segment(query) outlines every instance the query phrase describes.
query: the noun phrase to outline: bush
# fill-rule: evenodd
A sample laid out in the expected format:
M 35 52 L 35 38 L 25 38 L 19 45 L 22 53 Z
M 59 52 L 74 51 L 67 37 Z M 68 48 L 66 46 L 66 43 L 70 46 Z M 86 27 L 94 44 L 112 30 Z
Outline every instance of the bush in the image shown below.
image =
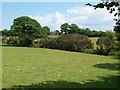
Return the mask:
M 81 35 L 60 35 L 62 36 L 58 37 L 57 42 L 58 45 L 58 49 L 72 51 L 78 51 L 76 52 L 81 51 L 85 51 L 83 50 L 87 49 L 93 48 L 93 43 L 92 45 L 91 40 L 88 39 L 88 37 Z
M 57 49 L 57 44 L 56 40 L 58 39 L 54 38 L 50 38 L 52 39 L 47 39 L 47 41 L 42 45 L 45 47 L 52 49 Z
M 12 36 L 6 37 L 4 36 L 2 40 L 3 40 L 2 43 L 5 43 L 9 45 L 16 46 L 30 46 L 31 44 L 31 39 L 26 37 L 27 38 L 23 37 L 25 38 L 17 36 Z
M 98 47 L 96 48 L 98 49 L 94 50 L 94 54 L 102 55 L 106 55 L 106 57 L 109 53 L 110 52 L 106 50 Z
M 4 39 L 4 43 L 8 43 L 7 44 L 16 46 L 18 43 L 18 38 L 16 37 L 11 36 L 9 37 L 5 37 Z
M 25 38 L 20 38 L 18 45 L 21 46 L 30 46 L 32 44 L 32 40 L 30 38 L 24 37 Z
M 38 48 L 42 46 L 43 40 L 41 39 L 35 39 L 34 41 L 33 39 L 32 46 Z
M 62 35 L 56 38 L 44 39 L 34 40 L 33 42 L 33 46 L 36 47 L 48 48 L 53 49 L 65 50 L 69 51 L 84 52 L 85 49 L 89 49 L 93 48 L 93 43 L 92 45 L 91 40 L 88 39 L 88 37 L 80 35 Z
M 85 52 L 83 53 L 94 54 L 95 51 L 92 49 L 87 49 L 83 51 Z
M 108 55 L 110 51 L 111 51 L 114 46 L 115 45 L 110 37 L 106 36 L 104 37 L 100 37 L 96 42 L 97 48 L 95 53 L 97 54 L 104 55 Z
M 114 48 L 110 51 L 109 55 L 115 56 L 116 58 L 120 59 L 120 42 L 117 42 Z
M 115 55 L 120 61 L 120 51 L 118 51 Z
M 32 42 L 33 46 L 33 47 L 37 47 L 46 48 L 57 49 L 57 45 L 56 38 L 47 39 L 43 38 L 39 39 L 37 39 Z

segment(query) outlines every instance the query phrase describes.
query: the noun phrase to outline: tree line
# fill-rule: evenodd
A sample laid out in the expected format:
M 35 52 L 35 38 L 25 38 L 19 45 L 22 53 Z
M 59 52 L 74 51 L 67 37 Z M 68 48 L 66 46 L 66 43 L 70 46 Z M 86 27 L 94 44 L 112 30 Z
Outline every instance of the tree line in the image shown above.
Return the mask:
M 51 34 L 54 32 L 50 32 L 50 28 L 47 26 L 42 27 L 36 20 L 29 18 L 31 17 L 26 16 L 23 16 L 19 17 L 13 20 L 13 24 L 10 29 L 10 30 L 5 29 L 5 30 L 0 31 L 1 32 L 3 36 L 26 36 L 23 34 L 27 34 L 26 35 L 31 37 L 29 38 L 35 38 L 33 39 L 44 37 L 49 37 L 47 36 Z M 69 25 L 68 23 L 65 23 L 60 26 L 60 30 L 56 30 L 55 29 L 54 34 L 58 35 L 65 34 L 65 35 L 68 34 L 77 34 L 84 35 L 90 37 L 98 37 L 105 36 L 106 34 L 106 32 L 101 31 L 91 30 L 88 28 L 82 29 L 84 28 L 79 28 L 78 25 L 74 24 Z
M 97 37 L 104 36 L 107 34 L 105 32 L 101 31 L 90 30 L 89 28 L 85 28 L 85 29 L 80 28 L 75 24 L 68 25 L 70 24 L 67 23 L 63 23 L 65 24 L 62 24 L 60 28 L 61 28 L 61 33 L 64 34 L 80 34 L 90 37 Z

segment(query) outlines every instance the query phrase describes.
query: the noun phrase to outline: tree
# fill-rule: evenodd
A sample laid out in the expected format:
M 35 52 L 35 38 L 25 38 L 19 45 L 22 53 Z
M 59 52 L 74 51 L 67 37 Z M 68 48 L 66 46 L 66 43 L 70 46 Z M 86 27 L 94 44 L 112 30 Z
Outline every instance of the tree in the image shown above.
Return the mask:
M 50 28 L 48 26 L 44 26 L 43 28 L 45 32 L 49 35 L 50 35 Z
M 98 3 L 97 5 L 93 5 L 89 3 L 85 5 L 88 5 L 94 7 L 95 9 L 99 8 L 103 8 L 106 7 L 107 11 L 108 9 L 110 13 L 116 12 L 115 11 L 116 6 L 118 9 L 118 13 L 117 11 L 114 15 L 115 17 L 118 16 L 118 19 L 114 19 L 116 22 L 116 26 L 114 28 L 115 33 L 116 31 L 116 35 L 118 39 L 119 42 L 120 40 L 120 0 L 102 0 L 102 3 Z
M 70 34 L 78 34 L 79 30 L 79 28 L 76 24 L 72 24 L 69 26 L 70 30 L 69 29 Z
M 50 31 L 49 27 L 46 26 L 42 27 L 41 26 L 35 19 L 31 19 L 30 17 L 26 16 L 23 16 L 19 17 L 13 20 L 13 25 L 11 26 L 11 30 L 10 30 L 4 33 L 9 36 L 14 36 L 12 37 L 17 36 L 19 37 L 18 41 L 19 40 L 18 42 L 20 43 L 16 44 L 14 45 L 28 46 L 33 43 L 31 42 L 35 39 L 40 38 L 44 38 L 48 37 L 49 33 L 50 35 Z M 12 38 L 11 40 L 13 40 Z
M 96 45 L 98 46 L 97 49 L 97 54 L 104 55 L 108 55 L 113 46 L 112 39 L 111 41 L 110 37 L 106 36 L 105 37 L 101 37 L 97 40 Z
M 14 19 L 12 27 L 11 25 L 11 30 L 18 32 L 22 32 L 23 33 L 19 35 L 22 36 L 23 38 L 23 36 L 27 37 L 28 36 L 36 38 L 41 37 L 40 35 L 41 29 L 42 28 L 40 24 L 35 20 L 30 18 L 31 17 L 26 16 L 23 16 L 19 17 L 15 19 Z
M 114 29 L 115 33 L 116 31 L 116 37 L 117 35 L 119 42 L 120 40 L 120 21 L 118 21 Z
M 63 23 L 65 24 L 62 24 L 60 28 L 61 28 L 61 32 L 65 34 L 69 34 L 69 24 L 67 23 Z

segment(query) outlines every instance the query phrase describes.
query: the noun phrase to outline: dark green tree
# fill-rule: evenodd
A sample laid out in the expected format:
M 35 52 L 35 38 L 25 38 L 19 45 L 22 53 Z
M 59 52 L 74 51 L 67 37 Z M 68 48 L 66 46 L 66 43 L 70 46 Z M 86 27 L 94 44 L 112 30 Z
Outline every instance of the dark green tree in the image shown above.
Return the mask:
M 50 34 L 50 30 L 49 27 L 45 26 L 46 27 L 41 27 L 41 26 L 36 20 L 31 18 L 27 16 L 23 16 L 19 17 L 13 20 L 13 25 L 11 26 L 11 30 L 10 30 L 7 32 L 8 36 L 18 36 L 19 38 L 19 42 L 18 40 L 19 43 L 15 45 L 28 46 L 29 46 L 29 45 L 33 43 L 31 42 L 35 39 L 40 38 L 44 38 L 48 37 L 48 34 Z M 11 40 L 13 40 L 12 38 Z
M 14 32 L 19 32 L 23 33 L 19 35 L 21 36 L 28 37 L 30 36 L 31 37 L 37 38 L 42 36 L 40 36 L 41 28 L 42 28 L 40 24 L 35 20 L 30 18 L 31 17 L 26 16 L 23 16 L 19 17 L 15 19 L 14 19 L 12 27 L 11 25 L 11 30 L 16 31 Z
M 50 35 L 50 28 L 48 26 L 44 26 L 43 28 L 45 32 L 49 35 Z
M 70 34 L 78 34 L 79 30 L 79 28 L 76 24 L 72 24 L 69 26 L 70 30 L 70 32 L 69 30 Z
M 60 28 L 61 28 L 61 32 L 65 34 L 69 34 L 69 24 L 67 23 L 63 23 L 65 24 L 62 24 Z

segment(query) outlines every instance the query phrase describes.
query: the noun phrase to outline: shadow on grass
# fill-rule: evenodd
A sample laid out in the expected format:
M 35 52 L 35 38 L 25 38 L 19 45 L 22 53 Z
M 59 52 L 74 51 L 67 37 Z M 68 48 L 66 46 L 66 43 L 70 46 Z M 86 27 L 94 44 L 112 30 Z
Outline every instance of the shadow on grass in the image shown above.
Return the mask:
M 31 48 L 31 46 L 19 46 L 15 45 L 17 46 L 13 45 L 15 46 L 7 44 L 4 44 L 0 45 L 0 46 L 5 47 L 22 47 Z
M 1 90 L 41 90 L 42 88 L 45 89 L 49 90 L 50 88 L 54 89 L 61 88 L 113 88 L 118 89 L 119 87 L 118 82 L 119 84 L 120 76 L 110 76 L 108 77 L 98 77 L 99 79 L 99 81 L 91 80 L 89 80 L 85 82 L 82 83 L 84 84 L 76 82 L 71 82 L 62 80 L 56 81 L 46 81 L 38 84 L 24 85 L 15 85 L 11 88 L 4 88 Z
M 0 46 L 12 46 L 10 45 L 4 44 L 0 44 Z
M 106 69 L 113 70 L 120 70 L 120 63 L 112 63 L 114 64 L 108 63 L 101 63 L 103 64 L 98 64 L 94 65 L 94 67 Z

